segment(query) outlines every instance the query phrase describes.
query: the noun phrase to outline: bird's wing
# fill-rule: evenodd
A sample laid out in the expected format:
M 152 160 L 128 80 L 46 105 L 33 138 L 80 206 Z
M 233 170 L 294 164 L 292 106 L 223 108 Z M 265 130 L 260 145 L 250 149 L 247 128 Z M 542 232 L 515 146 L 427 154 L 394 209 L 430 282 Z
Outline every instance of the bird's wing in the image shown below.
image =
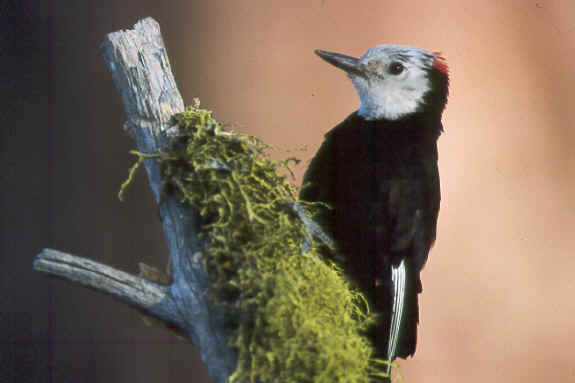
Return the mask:
M 389 235 L 389 250 L 396 259 L 408 258 L 414 267 L 420 272 L 427 260 L 428 253 L 435 239 L 437 218 L 439 207 L 439 177 L 428 177 L 427 179 L 423 178 L 395 180 L 390 181 L 388 186 L 389 190 L 387 207 L 389 216 L 393 217 Z
M 430 182 L 422 179 L 407 178 L 390 180 L 384 188 L 387 188 L 387 196 L 386 213 L 390 219 L 385 222 L 388 226 L 387 239 L 389 253 L 381 256 L 391 256 L 391 286 L 392 295 L 390 303 L 387 349 L 388 360 L 393 361 L 397 355 L 404 358 L 415 353 L 419 311 L 418 307 L 417 296 L 421 291 L 421 284 L 419 273 L 426 261 L 429 250 L 435 236 L 435 225 L 438 209 L 438 195 L 434 193 L 435 181 Z

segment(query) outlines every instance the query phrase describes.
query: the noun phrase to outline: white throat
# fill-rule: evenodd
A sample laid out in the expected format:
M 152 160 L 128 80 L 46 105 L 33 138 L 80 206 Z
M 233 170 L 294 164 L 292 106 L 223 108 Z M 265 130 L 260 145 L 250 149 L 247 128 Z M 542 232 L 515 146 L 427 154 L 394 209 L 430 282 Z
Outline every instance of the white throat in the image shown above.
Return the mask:
M 423 105 L 425 95 L 430 89 L 430 85 L 426 76 L 422 73 L 420 76 L 415 76 L 404 81 L 396 81 L 392 78 L 381 79 L 367 79 L 359 77 L 353 77 L 351 78 L 358 93 L 361 103 L 358 114 L 367 120 L 375 120 L 382 119 L 395 120 L 420 110 Z

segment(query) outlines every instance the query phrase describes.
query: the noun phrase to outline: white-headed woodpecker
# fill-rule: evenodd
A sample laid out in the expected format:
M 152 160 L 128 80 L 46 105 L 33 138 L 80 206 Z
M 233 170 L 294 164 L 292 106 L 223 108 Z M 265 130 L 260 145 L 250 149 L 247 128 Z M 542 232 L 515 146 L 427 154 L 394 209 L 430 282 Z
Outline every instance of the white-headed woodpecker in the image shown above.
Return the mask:
M 422 290 L 420 275 L 436 236 L 436 227 L 440 203 L 437 140 L 443 129 L 441 119 L 448 95 L 448 71 L 446 63 L 440 54 L 416 48 L 392 45 L 382 45 L 369 49 L 360 59 L 317 49 L 316 54 L 329 63 L 345 71 L 355 86 L 361 101 L 359 109 L 326 134 L 324 141 L 305 173 L 300 198 L 305 201 L 323 202 L 330 207 L 320 211 L 316 219 L 333 238 L 338 251 L 345 258 L 343 268 L 354 284 L 365 294 L 380 318 L 369 334 L 376 349 L 376 356 L 392 362 L 397 357 L 407 358 L 415 353 L 419 318 L 418 295 Z

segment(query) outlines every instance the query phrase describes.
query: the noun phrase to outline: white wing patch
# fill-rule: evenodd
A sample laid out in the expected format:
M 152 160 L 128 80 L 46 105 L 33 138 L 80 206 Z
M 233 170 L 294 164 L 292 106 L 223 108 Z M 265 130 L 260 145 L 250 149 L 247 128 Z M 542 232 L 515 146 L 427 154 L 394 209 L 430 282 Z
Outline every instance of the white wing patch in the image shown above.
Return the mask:
M 405 260 L 402 260 L 398 266 L 392 266 L 393 299 L 392 308 L 392 315 L 390 329 L 390 333 L 388 345 L 388 356 L 387 358 L 390 363 L 395 359 L 399 339 L 399 335 L 402 323 L 402 318 L 404 310 L 406 279 L 406 271 Z M 391 367 L 389 364 L 387 367 L 388 373 Z

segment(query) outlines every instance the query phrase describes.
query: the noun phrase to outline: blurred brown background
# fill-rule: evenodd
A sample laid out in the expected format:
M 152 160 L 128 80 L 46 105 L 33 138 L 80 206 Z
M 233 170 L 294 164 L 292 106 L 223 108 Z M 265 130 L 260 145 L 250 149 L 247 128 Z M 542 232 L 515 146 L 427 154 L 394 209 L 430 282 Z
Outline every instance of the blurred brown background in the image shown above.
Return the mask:
M 207 374 L 193 347 L 159 329 L 146 327 L 134 311 L 103 295 L 32 272 L 33 255 L 46 246 L 89 257 L 134 273 L 139 260 L 162 268 L 167 259 L 157 212 L 142 172 L 123 205 L 115 197 L 133 159 L 128 153 L 134 144 L 121 130 L 124 112 L 98 47 L 107 32 L 131 27 L 138 19 L 150 15 L 160 22 L 177 81 L 187 104 L 196 96 L 221 119 L 278 146 L 295 147 L 306 143 L 310 149 L 301 155 L 306 161 L 315 153 L 324 133 L 359 106 L 355 92 L 344 74 L 321 61 L 312 51 L 319 48 L 358 56 L 374 44 L 395 43 L 442 51 L 451 66 L 451 95 L 444 119 L 445 133 L 440 140 L 442 199 L 438 240 L 423 275 L 424 289 L 418 351 L 414 359 L 400 362 L 405 382 L 575 382 L 575 273 L 575 222 L 574 87 L 575 2 L 570 0 L 508 1 L 271 1 L 169 1 L 135 0 L 63 1 L 1 0 L 0 5 L 0 124 L 1 237 L 0 241 L 0 382 L 208 382 Z M 305 160 L 298 170 L 299 178 L 305 169 Z

